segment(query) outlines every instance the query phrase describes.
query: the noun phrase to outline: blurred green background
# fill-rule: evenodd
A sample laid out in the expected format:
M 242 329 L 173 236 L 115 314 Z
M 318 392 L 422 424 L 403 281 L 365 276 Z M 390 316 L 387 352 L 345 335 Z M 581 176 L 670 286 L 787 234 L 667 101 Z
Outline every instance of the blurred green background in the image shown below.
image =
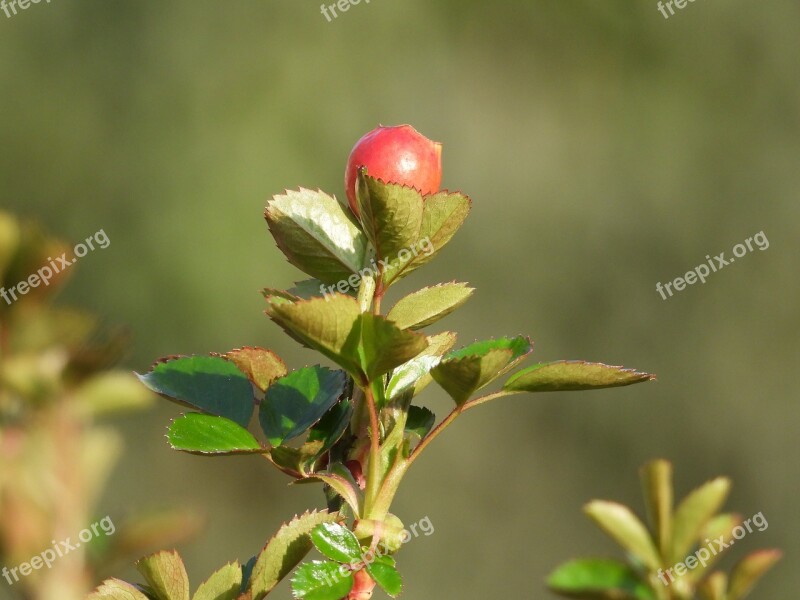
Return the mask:
M 136 339 L 128 367 L 141 371 L 162 354 L 219 352 L 243 345 L 267 345 L 296 367 L 318 359 L 285 336 L 263 314 L 262 286 L 285 287 L 302 277 L 275 248 L 261 215 L 268 195 L 303 185 L 342 195 L 342 172 L 348 152 L 360 135 L 378 124 L 410 123 L 444 145 L 444 186 L 469 193 L 475 204 L 465 227 L 435 263 L 399 284 L 397 293 L 448 279 L 470 281 L 479 291 L 444 327 L 459 330 L 461 342 L 503 334 L 531 334 L 537 359 L 586 358 L 657 372 L 658 383 L 585 394 L 521 396 L 468 413 L 411 471 L 395 510 L 408 524 L 430 516 L 436 534 L 418 539 L 399 556 L 409 598 L 547 598 L 542 579 L 568 556 L 616 554 L 618 549 L 581 514 L 582 504 L 594 497 L 620 500 L 642 510 L 637 467 L 654 456 L 674 460 L 679 493 L 721 473 L 734 477 L 729 507 L 747 516 L 763 511 L 770 528 L 746 537 L 746 548 L 782 547 L 787 556 L 756 590 L 754 598 L 790 598 L 797 589 L 800 522 L 790 502 L 798 487 L 798 396 L 792 373 L 798 363 L 800 131 L 800 5 L 789 0 L 696 2 L 666 21 L 652 1 L 563 1 L 371 0 L 328 23 L 313 0 L 52 1 L 0 20 L 0 192 L 3 208 L 43 220 L 54 233 L 78 242 L 103 227 L 112 244 L 83 258 L 62 301 L 83 306 L 131 329 Z M 162 401 L 156 411 L 119 421 L 129 445 L 100 510 L 116 519 L 173 503 L 204 509 L 210 523 L 204 536 L 181 549 L 195 584 L 226 561 L 251 557 L 284 518 L 323 502 L 317 487 L 286 488 L 286 479 L 257 458 L 203 459 L 168 451 L 164 426 L 180 409 Z M 665 301 L 654 288 L 763 230 L 771 244 Z M 429 406 L 444 411 L 449 401 L 432 385 Z M 745 548 L 735 549 L 724 564 L 744 555 Z

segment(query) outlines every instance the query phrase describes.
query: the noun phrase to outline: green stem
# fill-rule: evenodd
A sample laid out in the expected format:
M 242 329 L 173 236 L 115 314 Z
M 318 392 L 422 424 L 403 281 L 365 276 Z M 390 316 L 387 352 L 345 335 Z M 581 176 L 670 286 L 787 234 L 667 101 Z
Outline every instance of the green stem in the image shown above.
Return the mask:
M 369 514 L 369 510 L 378 494 L 381 484 L 380 443 L 380 430 L 376 406 L 371 386 L 368 385 L 364 387 L 364 397 L 369 411 L 370 425 L 370 453 L 366 486 L 365 509 L 365 514 Z

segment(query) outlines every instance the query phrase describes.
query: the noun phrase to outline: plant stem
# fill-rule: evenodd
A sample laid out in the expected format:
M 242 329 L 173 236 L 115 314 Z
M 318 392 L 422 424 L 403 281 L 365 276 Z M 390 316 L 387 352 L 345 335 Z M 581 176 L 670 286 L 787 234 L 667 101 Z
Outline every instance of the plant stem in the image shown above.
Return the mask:
M 408 457 L 406 467 L 410 466 L 421 452 L 445 429 L 465 410 L 465 404 L 460 407 L 457 407 L 434 428 L 414 449 Z
M 380 445 L 380 430 L 376 406 L 372 390 L 370 385 L 364 386 L 364 396 L 369 411 L 370 423 L 370 452 L 365 503 L 365 514 L 369 514 L 369 511 L 379 491 L 381 484 Z

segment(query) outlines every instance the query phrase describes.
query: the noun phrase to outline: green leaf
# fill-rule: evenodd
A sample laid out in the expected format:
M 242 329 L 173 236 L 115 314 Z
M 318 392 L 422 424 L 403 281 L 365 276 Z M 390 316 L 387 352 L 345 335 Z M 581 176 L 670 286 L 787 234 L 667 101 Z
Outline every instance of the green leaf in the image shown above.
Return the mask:
M 734 568 L 731 574 L 727 600 L 743 600 L 752 590 L 756 584 L 770 568 L 782 558 L 782 552 L 778 550 L 773 549 L 769 550 L 761 550 L 750 554 L 741 560 Z
M 429 325 L 448 315 L 464 304 L 475 290 L 463 283 L 451 282 L 421 289 L 399 300 L 389 312 L 386 318 L 392 321 L 401 329 L 419 329 Z
M 405 428 L 406 432 L 411 433 L 421 439 L 427 435 L 433 427 L 435 420 L 435 414 L 427 408 L 413 405 L 409 407 L 409 409 Z
M 292 579 L 292 587 L 294 598 L 308 600 L 340 600 L 348 595 L 354 584 L 353 574 L 349 572 L 343 577 L 339 570 L 341 565 L 332 562 L 313 561 L 300 566 Z
M 458 406 L 463 405 L 474 392 L 489 384 L 498 377 L 512 368 L 530 352 L 531 346 L 529 339 L 522 336 L 512 338 L 504 338 L 477 342 L 448 354 L 431 372 L 435 381 L 449 393 Z
M 471 200 L 466 196 L 459 193 L 442 192 L 424 197 L 422 221 L 417 239 L 413 247 L 418 250 L 416 254 L 402 260 L 401 256 L 391 262 L 384 272 L 384 283 L 386 287 L 430 261 L 450 240 L 463 223 L 469 213 L 471 206 Z
M 366 564 L 366 570 L 379 587 L 391 597 L 397 597 L 402 591 L 402 578 L 395 566 L 395 562 L 393 558 L 387 555 L 377 556 L 373 562 Z
M 193 596 L 193 600 L 235 600 L 239 597 L 242 578 L 242 567 L 237 563 L 229 563 L 211 575 L 208 580 L 201 585 Z
M 367 381 L 373 381 L 400 365 L 410 360 L 425 350 L 428 345 L 425 335 L 402 330 L 383 317 L 368 313 L 363 313 L 360 320 L 361 328 L 361 343 L 357 350 L 360 354 L 362 369 Z
M 296 448 L 288 446 L 281 446 L 275 447 L 269 450 L 269 458 L 279 469 L 293 477 L 307 477 L 313 465 L 322 452 L 323 443 L 319 441 L 304 443 L 300 448 Z
M 665 460 L 653 460 L 645 465 L 641 471 L 641 477 L 649 520 L 658 546 L 662 555 L 666 557 L 669 553 L 672 522 L 673 500 L 673 474 L 672 464 Z
M 259 453 L 265 451 L 250 432 L 236 423 L 223 417 L 196 413 L 188 413 L 174 420 L 170 426 L 168 436 L 169 443 L 173 449 L 198 454 L 232 454 Z
M 367 241 L 350 214 L 336 199 L 320 191 L 313 191 L 302 188 L 298 191 L 288 191 L 283 195 L 276 195 L 267 205 L 265 215 L 269 228 L 279 247 L 293 265 L 315 278 L 327 283 L 335 283 L 362 269 L 366 253 Z
M 691 492 L 680 504 L 675 512 L 671 537 L 672 541 L 672 550 L 669 562 L 674 563 L 682 561 L 690 550 L 698 540 L 699 533 L 711 518 L 721 507 L 725 501 L 730 490 L 731 483 L 729 479 L 724 477 L 718 477 Z
M 567 596 L 577 598 L 654 600 L 656 597 L 651 589 L 639 579 L 635 571 L 623 563 L 614 560 L 604 559 L 579 559 L 562 564 L 548 577 L 547 584 L 552 591 Z
M 366 168 L 359 168 L 356 184 L 356 192 L 360 218 L 367 236 L 375 250 L 377 259 L 393 260 L 402 249 L 411 249 L 418 239 L 423 216 L 423 200 L 420 193 L 412 188 L 393 183 L 387 183 L 366 174 Z
M 253 389 L 250 380 L 231 362 L 219 356 L 188 356 L 162 359 L 145 375 L 137 375 L 144 385 L 167 399 L 207 413 L 225 417 L 246 428 L 254 409 Z
M 569 391 L 595 389 L 628 385 L 654 379 L 654 375 L 620 367 L 582 361 L 558 361 L 547 363 L 541 363 L 527 368 L 514 375 L 506 382 L 504 389 L 508 391 L 542 392 L 547 391 Z
M 418 395 L 432 380 L 430 372 L 441 360 L 442 356 L 450 350 L 456 341 L 456 334 L 452 332 L 444 332 L 427 338 L 428 346 L 425 350 L 409 361 L 401 365 L 394 370 L 389 380 L 386 390 L 387 399 L 393 400 L 409 390 L 413 390 L 412 396 Z
M 134 586 L 118 579 L 113 578 L 105 581 L 88 596 L 86 600 L 149 600 L 146 596 Z
M 254 566 L 250 580 L 250 590 L 254 600 L 260 600 L 276 587 L 280 581 L 294 569 L 312 548 L 310 533 L 320 523 L 337 521 L 342 517 L 337 513 L 320 512 L 314 511 L 297 516 L 288 523 L 284 523 L 278 531 L 269 541 L 259 555 Z
M 328 451 L 339 440 L 346 430 L 353 413 L 353 403 L 351 399 L 344 397 L 330 409 L 309 431 L 307 442 L 322 442 L 320 453 Z
M 160 600 L 189 600 L 190 591 L 188 577 L 183 562 L 176 551 L 163 551 L 141 559 L 136 563 L 136 567 L 148 583 Z
M 274 446 L 280 446 L 284 441 L 299 436 L 320 419 L 339 399 L 345 389 L 346 377 L 343 371 L 334 371 L 318 365 L 297 370 L 279 379 L 270 386 L 260 406 L 259 415 L 260 424 L 270 443 Z
M 272 351 L 256 347 L 244 347 L 227 352 L 224 357 L 232 362 L 245 374 L 255 386 L 263 392 L 277 379 L 287 374 L 286 364 Z
M 637 557 L 651 569 L 656 570 L 661 567 L 661 561 L 657 550 L 646 528 L 635 514 L 627 507 L 619 503 L 598 500 L 588 503 L 584 508 L 584 512 L 591 518 L 609 535 L 628 551 Z
M 361 560 L 361 547 L 353 532 L 338 523 L 321 523 L 311 533 L 312 541 L 321 554 L 330 559 L 342 563 L 353 563 Z
M 319 298 L 293 303 L 281 300 L 274 300 L 268 303 L 267 312 L 272 319 L 294 337 L 310 347 L 317 350 L 341 366 L 357 379 L 362 385 L 380 376 L 417 355 L 428 346 L 424 335 L 408 331 L 402 331 L 383 317 L 361 312 L 357 300 L 340 294 L 335 294 L 325 299 Z

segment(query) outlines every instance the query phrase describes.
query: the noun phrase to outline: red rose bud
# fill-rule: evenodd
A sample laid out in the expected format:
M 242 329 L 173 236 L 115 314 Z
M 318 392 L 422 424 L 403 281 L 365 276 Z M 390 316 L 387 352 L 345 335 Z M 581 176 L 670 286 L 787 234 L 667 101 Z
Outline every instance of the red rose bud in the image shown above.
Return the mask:
M 363 166 L 369 175 L 388 183 L 394 183 L 416 188 L 421 194 L 429 194 L 439 191 L 442 175 L 441 144 L 430 140 L 418 132 L 410 124 L 390 127 L 380 126 L 366 134 L 356 143 L 348 159 L 345 176 L 345 188 L 350 207 L 354 214 L 359 215 L 355 190 L 358 169 Z

